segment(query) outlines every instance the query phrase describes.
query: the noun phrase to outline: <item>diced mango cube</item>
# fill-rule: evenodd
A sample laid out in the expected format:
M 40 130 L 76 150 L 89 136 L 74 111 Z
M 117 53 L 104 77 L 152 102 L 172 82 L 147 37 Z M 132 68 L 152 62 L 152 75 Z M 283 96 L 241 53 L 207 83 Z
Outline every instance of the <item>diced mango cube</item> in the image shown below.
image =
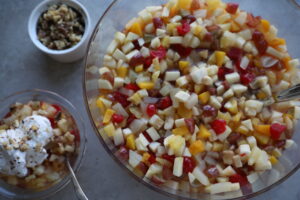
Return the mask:
M 177 5 L 179 9 L 189 10 L 191 7 L 192 0 L 178 0 L 178 5 Z
M 267 136 L 270 136 L 270 127 L 272 126 L 268 125 L 260 124 L 258 125 L 254 125 L 255 130 L 259 133 Z
M 273 166 L 274 165 L 279 162 L 278 161 L 278 160 L 275 156 L 271 156 L 270 155 L 269 160 Z
M 183 127 L 174 128 L 172 131 L 173 134 L 176 135 L 184 136 L 190 134 L 189 129 L 185 126 L 181 126 Z
M 180 104 L 177 110 L 178 115 L 183 118 L 191 118 L 193 114 L 192 110 L 187 109 L 184 105 L 185 104 L 180 103 Z
M 143 71 L 143 65 L 139 65 L 135 67 L 135 72 L 139 73 Z
M 262 27 L 265 32 L 268 32 L 270 28 L 270 22 L 268 20 L 262 19 L 261 18 L 261 23 Z
M 211 135 L 211 134 L 207 128 L 202 124 L 201 124 L 199 128 L 199 131 L 197 137 L 201 138 L 202 139 L 206 139 L 210 137 Z
M 280 38 L 276 38 L 272 40 L 271 39 L 270 44 L 271 46 L 276 47 L 280 45 L 285 45 L 286 43 L 286 41 L 284 39 Z
M 135 138 L 133 134 L 132 134 L 128 136 L 127 135 L 126 142 L 126 147 L 132 150 L 135 150 L 136 148 L 135 142 Z
M 239 32 L 240 30 L 240 26 L 236 23 L 233 21 L 231 23 L 230 31 L 233 32 Z
M 138 85 L 141 89 L 145 89 L 150 90 L 154 88 L 154 83 L 152 82 L 139 82 Z
M 126 77 L 128 72 L 128 68 L 124 66 L 121 66 L 116 69 L 117 71 L 117 75 L 122 78 L 125 78 Z
M 202 105 L 203 104 L 207 104 L 210 98 L 210 94 L 209 91 L 207 91 L 202 93 L 198 96 L 198 97 Z
M 224 51 L 215 51 L 216 64 L 220 67 L 222 66 L 224 62 L 225 56 L 226 55 Z
M 105 124 L 109 123 L 112 117 L 112 116 L 115 112 L 115 111 L 111 109 L 107 109 L 104 115 L 103 119 L 103 123 Z
M 182 72 L 186 72 L 186 70 L 190 67 L 190 63 L 187 61 L 179 61 L 179 68 Z
M 221 1 L 219 0 L 209 0 L 205 3 L 207 3 L 207 9 L 210 10 L 215 10 L 217 8 L 221 7 Z
M 143 155 L 142 160 L 142 162 L 146 163 L 151 156 L 149 153 L 145 152 Z
M 205 146 L 204 142 L 200 140 L 196 140 L 196 141 L 192 143 L 189 147 L 189 150 L 192 155 L 197 155 L 199 153 L 204 152 L 205 148 Z
M 140 36 L 143 36 L 143 29 L 142 22 L 138 20 L 134 22 L 133 22 L 130 27 L 128 31 L 136 34 Z
M 264 145 L 268 144 L 268 143 L 270 139 L 268 136 L 260 134 L 261 133 L 254 133 L 253 135 L 257 140 L 260 144 Z
M 108 124 L 103 128 L 105 133 L 108 135 L 106 136 L 113 137 L 115 134 L 115 128 L 113 124 L 114 123 L 110 123 Z

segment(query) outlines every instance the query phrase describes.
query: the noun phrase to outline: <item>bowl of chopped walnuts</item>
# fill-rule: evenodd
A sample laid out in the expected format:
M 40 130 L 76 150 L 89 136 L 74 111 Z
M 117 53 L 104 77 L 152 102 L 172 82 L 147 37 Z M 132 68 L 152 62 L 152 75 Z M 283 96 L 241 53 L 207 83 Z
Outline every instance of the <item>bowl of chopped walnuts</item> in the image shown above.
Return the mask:
M 85 54 L 90 34 L 90 17 L 84 6 L 78 2 L 73 0 L 69 1 L 63 0 L 47 0 L 40 3 L 32 12 L 29 19 L 28 28 L 29 36 L 37 48 L 59 62 L 73 62 L 82 58 Z

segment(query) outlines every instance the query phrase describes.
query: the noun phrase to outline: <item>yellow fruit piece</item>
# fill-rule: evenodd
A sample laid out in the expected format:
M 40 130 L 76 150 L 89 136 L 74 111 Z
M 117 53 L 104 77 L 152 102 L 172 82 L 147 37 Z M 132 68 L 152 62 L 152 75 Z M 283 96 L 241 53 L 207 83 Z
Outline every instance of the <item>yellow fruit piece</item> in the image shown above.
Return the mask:
M 176 24 L 172 23 L 171 23 L 167 24 L 167 25 L 166 29 L 168 33 L 173 33 L 176 27 Z
M 280 45 L 285 45 L 286 43 L 286 41 L 284 39 L 280 38 L 276 38 L 272 40 L 268 43 L 272 46 L 275 47 L 276 47 Z
M 198 97 L 202 105 L 203 104 L 207 104 L 210 98 L 210 94 L 209 91 L 207 91 L 202 93 L 198 96 Z
M 111 109 L 107 109 L 104 115 L 103 119 L 103 123 L 105 124 L 109 123 L 112 117 L 112 116 L 115 112 L 115 111 Z
M 128 68 L 123 66 L 121 66 L 117 68 L 117 75 L 122 78 L 125 78 L 126 77 L 128 72 Z
M 208 139 L 211 135 L 211 134 L 207 128 L 202 124 L 201 124 L 199 128 L 199 131 L 197 137 L 201 138 L 202 139 Z
M 289 118 L 289 119 L 293 120 L 293 116 L 290 114 L 287 113 L 283 114 L 283 116 L 284 120 L 285 118 Z
M 193 111 L 188 109 L 184 106 L 185 105 L 181 103 L 178 108 L 177 111 L 178 115 L 183 118 L 191 118 L 193 114 L 192 112 Z
M 136 34 L 140 36 L 143 36 L 143 31 L 142 22 L 138 20 L 134 22 L 133 22 L 130 27 L 128 31 Z
M 110 123 L 104 127 L 104 132 L 108 135 L 106 136 L 113 137 L 115 133 L 115 128 L 113 124 L 114 123 Z
M 135 150 L 136 148 L 135 142 L 135 138 L 134 135 L 130 134 L 132 135 L 127 136 L 126 141 L 126 147 L 132 150 Z
M 213 144 L 212 151 L 217 152 L 219 152 L 223 150 L 223 144 L 218 142 L 214 142 Z
M 222 66 L 224 62 L 225 56 L 226 55 L 225 52 L 221 51 L 215 51 L 216 64 L 220 67 Z
M 145 152 L 143 155 L 142 160 L 142 162 L 146 163 L 151 156 L 149 153 Z
M 163 36 L 162 42 L 162 46 L 166 48 L 168 48 L 170 45 L 170 37 L 169 36 L 165 36 L 164 38 Z
M 149 90 L 154 88 L 154 83 L 152 82 L 139 82 L 138 85 L 141 89 L 145 89 Z
M 232 117 L 231 116 L 228 112 L 224 113 L 220 111 L 218 111 L 218 113 L 217 118 L 220 119 L 227 121 L 225 122 L 228 123 L 229 123 Z
M 183 127 L 174 128 L 172 131 L 173 134 L 176 135 L 184 136 L 190 134 L 189 129 L 185 126 L 181 126 Z
M 262 27 L 265 32 L 268 32 L 270 28 L 270 22 L 268 20 L 262 19 L 261 18 L 261 23 Z
M 136 105 L 138 105 L 142 100 L 140 95 L 138 94 L 140 93 L 135 92 L 137 93 L 135 93 L 129 98 L 127 99 L 129 100 L 135 104 Z
M 269 160 L 273 166 L 274 165 L 278 163 L 278 162 L 277 158 L 275 156 L 271 156 L 270 155 Z
M 257 132 L 267 136 L 270 136 L 270 127 L 272 126 L 268 125 L 264 125 L 260 124 L 261 125 L 254 125 L 254 127 Z
M 199 140 L 198 140 L 194 142 L 189 146 L 189 150 L 192 155 L 197 155 L 199 153 L 203 152 L 205 149 L 205 145 L 203 141 Z
M 230 102 L 232 106 L 228 107 L 227 109 L 231 114 L 235 114 L 238 113 L 237 101 L 234 99 L 230 101 Z
M 233 116 L 232 121 L 235 122 L 240 122 L 242 115 L 240 112 L 238 113 L 237 114 Z
M 186 68 L 187 70 L 190 66 L 190 63 L 187 61 L 179 61 L 179 68 L 182 72 L 186 71 Z
M 203 91 L 205 87 L 202 83 L 201 85 L 194 85 L 194 89 L 195 93 L 199 94 L 199 93 Z
M 104 104 L 102 100 L 100 99 L 102 98 L 98 98 L 96 101 L 96 105 L 100 110 L 100 111 L 102 115 L 105 111 L 105 109 L 106 109 Z
M 180 154 L 182 150 L 182 148 L 185 144 L 185 140 L 182 136 L 176 135 L 175 137 L 175 135 L 171 137 L 168 144 L 169 148 L 173 150 L 175 154 Z
M 176 4 L 172 6 L 170 10 L 169 16 L 172 17 L 176 15 L 178 13 L 179 9 L 178 4 Z
M 259 143 L 263 145 L 268 144 L 268 143 L 270 139 L 268 136 L 260 134 L 261 133 L 255 133 L 252 135 L 256 138 Z
M 221 1 L 219 0 L 210 0 L 206 1 L 207 5 L 207 9 L 210 10 L 215 10 L 217 8 L 221 7 Z
M 291 57 L 285 57 L 284 59 L 283 57 L 283 62 L 285 67 L 288 71 L 292 69 L 289 63 L 289 62 L 291 59 Z
M 244 126 L 242 125 L 240 125 L 235 131 L 244 135 L 248 135 L 249 130 Z
M 137 72 L 138 73 L 143 71 L 143 65 L 139 65 L 135 67 L 135 72 Z
M 152 76 L 152 81 L 155 82 L 156 82 L 159 77 L 160 73 L 160 71 L 157 71 L 153 73 Z
M 203 29 L 203 27 L 199 25 L 197 25 L 193 27 L 192 30 L 193 34 L 196 36 L 200 37 L 201 35 L 201 33 Z
M 178 1 L 177 5 L 179 9 L 189 10 L 191 7 L 192 0 L 178 0 Z
M 239 32 L 240 30 L 240 28 L 238 24 L 232 21 L 231 24 L 231 26 L 230 31 L 233 32 Z
M 263 91 L 259 91 L 256 96 L 257 96 L 258 99 L 262 100 L 266 98 L 267 96 Z

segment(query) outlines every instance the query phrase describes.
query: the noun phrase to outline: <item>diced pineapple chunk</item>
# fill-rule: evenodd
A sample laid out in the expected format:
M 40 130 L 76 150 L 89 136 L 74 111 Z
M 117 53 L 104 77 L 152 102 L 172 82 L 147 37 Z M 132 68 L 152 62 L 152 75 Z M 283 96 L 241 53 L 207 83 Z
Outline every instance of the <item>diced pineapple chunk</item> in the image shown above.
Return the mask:
M 183 72 L 184 72 L 190 67 L 190 63 L 187 61 L 179 61 L 179 69 Z
M 103 123 L 105 124 L 110 122 L 112 116 L 115 112 L 115 111 L 111 109 L 107 109 L 103 118 Z
M 145 89 L 150 90 L 154 88 L 154 83 L 152 82 L 140 82 L 136 84 L 138 84 L 138 85 L 141 89 Z
M 103 115 L 105 111 L 105 106 L 102 100 L 100 99 L 102 98 L 98 98 L 96 101 L 96 105 L 100 110 L 100 111 Z
M 172 132 L 174 135 L 178 135 L 183 136 L 190 134 L 189 129 L 185 126 L 181 126 L 183 127 L 179 127 L 172 130 Z
M 108 135 L 106 136 L 113 137 L 115 133 L 115 128 L 113 124 L 114 123 L 111 123 L 107 124 L 104 128 L 104 132 Z
M 143 71 L 143 65 L 139 65 L 135 67 L 135 72 L 139 73 Z
M 135 138 L 133 134 L 132 134 L 128 136 L 127 135 L 126 142 L 126 147 L 132 150 L 135 150 L 136 148 L 135 142 Z
M 211 135 L 211 134 L 207 128 L 202 124 L 201 124 L 199 128 L 199 131 L 197 137 L 201 138 L 202 139 L 206 139 L 210 137 Z
M 130 32 L 134 33 L 140 36 L 143 36 L 143 31 L 142 22 L 137 20 L 136 22 L 133 22 L 129 29 L 129 33 Z
M 135 104 L 136 105 L 140 104 L 141 100 L 142 101 L 141 97 L 137 91 L 136 93 L 135 93 L 129 98 L 127 99 L 129 100 Z
M 125 78 L 127 75 L 128 71 L 128 67 L 122 66 L 121 66 L 116 69 L 117 73 L 118 76 L 122 78 Z
M 165 147 L 169 148 L 173 151 L 176 156 L 181 156 L 183 154 L 185 147 L 185 140 L 182 136 L 176 135 L 178 136 L 174 135 L 171 135 L 166 138 L 165 137 L 164 143 Z
M 269 162 L 270 161 L 272 165 L 274 165 L 278 163 L 278 159 L 274 156 L 270 156 L 269 158 Z
M 193 0 L 178 0 L 178 1 L 177 5 L 179 9 L 189 10 L 191 6 L 191 4 Z

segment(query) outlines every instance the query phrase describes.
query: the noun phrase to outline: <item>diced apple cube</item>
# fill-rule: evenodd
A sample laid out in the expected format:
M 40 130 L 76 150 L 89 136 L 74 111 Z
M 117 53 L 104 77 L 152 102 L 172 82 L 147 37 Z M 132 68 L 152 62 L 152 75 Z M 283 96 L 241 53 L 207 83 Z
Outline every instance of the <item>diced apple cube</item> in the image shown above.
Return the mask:
M 247 13 L 245 12 L 240 12 L 236 18 L 235 17 L 235 22 L 237 22 L 240 26 L 241 24 L 241 26 L 245 24 L 247 19 Z
M 165 119 L 164 129 L 167 130 L 171 130 L 173 128 L 174 122 L 174 118 L 172 117 L 167 117 L 166 121 Z
M 129 152 L 129 161 L 128 161 L 130 165 L 134 168 L 138 166 L 138 165 L 142 160 L 142 156 L 136 152 L 131 150 Z
M 207 186 L 211 183 L 210 182 L 208 178 L 199 168 L 200 167 L 196 167 L 193 171 L 192 173 L 193 175 L 202 185 Z
M 105 73 L 110 72 L 109 68 L 105 67 L 101 67 L 100 69 L 99 67 L 99 74 L 102 75 Z
M 173 174 L 173 175 L 178 177 L 182 176 L 183 172 L 183 157 L 176 157 L 174 161 Z
M 134 50 L 132 51 L 126 55 L 127 60 L 132 60 L 130 59 L 139 53 L 139 51 L 138 50 Z
M 159 47 L 161 44 L 159 37 L 155 37 L 155 38 L 151 40 L 151 42 L 150 46 L 155 49 Z
M 281 52 L 277 50 L 272 47 L 269 46 L 267 49 L 266 53 L 268 53 L 270 55 L 274 56 L 275 58 L 282 59 L 285 57 L 284 53 Z
M 178 71 L 168 71 L 167 73 L 166 71 L 165 77 L 165 81 L 176 81 L 180 76 L 180 72 Z
M 152 164 L 149 168 L 146 174 L 145 173 L 145 177 L 150 178 L 154 175 L 156 174 L 160 174 L 162 171 L 163 167 L 160 165 L 156 163 L 154 164 Z
M 124 144 L 124 139 L 123 135 L 122 130 L 123 129 L 120 128 L 116 129 L 115 133 L 113 137 L 114 137 L 114 143 L 116 146 Z
M 153 115 L 150 119 L 149 122 L 154 128 L 159 129 L 164 125 L 164 121 L 157 115 Z
M 182 44 L 183 42 L 183 37 L 177 36 L 173 36 L 171 37 L 170 38 L 170 44 Z
M 113 88 L 111 84 L 108 80 L 103 79 L 99 79 L 98 81 L 98 85 L 99 89 L 101 89 L 112 90 Z
M 239 146 L 239 153 L 241 157 L 250 155 L 251 152 L 250 147 L 248 144 L 243 144 Z
M 299 106 L 295 106 L 294 109 L 294 117 L 293 115 L 294 119 L 298 119 L 296 120 L 300 119 L 300 107 Z
M 158 142 L 151 142 L 149 145 L 150 150 L 155 153 L 157 152 L 158 148 L 160 145 L 160 143 Z
M 226 130 L 223 132 L 225 133 L 223 133 L 219 135 L 218 134 L 218 139 L 221 141 L 227 140 L 225 139 L 230 135 L 232 131 L 230 127 L 228 126 L 226 126 Z
M 226 79 L 228 83 L 232 84 L 236 83 L 240 81 L 240 75 L 236 72 L 228 74 L 225 75 L 225 79 Z
M 240 185 L 239 183 L 223 182 L 221 183 L 219 183 L 213 184 L 205 188 L 205 191 L 210 193 L 211 194 L 216 194 L 226 192 L 231 192 L 236 191 L 240 189 Z
M 144 130 L 146 128 L 147 124 L 147 120 L 143 119 L 137 119 L 133 120 L 129 127 L 133 133 L 137 133 Z
M 242 94 L 248 90 L 249 89 L 245 86 L 241 84 L 235 84 L 231 86 L 231 88 L 237 96 L 241 96 Z
M 244 165 L 243 164 L 241 160 L 241 157 L 239 155 L 235 155 L 234 157 L 233 155 L 233 163 L 236 168 L 240 168 Z
M 220 102 L 218 100 L 216 96 L 210 96 L 209 103 L 209 104 L 218 109 L 220 109 L 222 106 Z
M 155 141 L 159 139 L 160 137 L 160 136 L 156 130 L 156 129 L 152 127 L 146 130 L 146 131 L 149 135 L 153 141 Z
M 133 48 L 134 50 L 134 44 L 131 42 L 127 43 L 126 44 L 122 46 L 122 51 L 126 54 L 132 50 Z
M 131 42 L 138 39 L 139 37 L 140 36 L 134 33 L 130 32 L 127 34 L 126 40 L 125 38 L 125 42 Z
M 137 149 L 137 150 L 142 151 L 148 151 L 147 145 L 146 147 L 143 143 L 143 142 L 139 136 L 138 139 L 137 137 L 135 141 L 135 145 Z
M 233 175 L 237 173 L 235 171 L 232 167 L 232 166 L 229 165 L 229 166 L 224 169 L 223 170 L 221 174 L 223 176 L 227 176 L 228 177 Z
M 118 45 L 118 42 L 115 40 L 113 40 L 110 44 L 107 49 L 107 53 L 109 54 L 113 54 L 113 53 L 116 49 Z
M 183 102 L 184 102 L 184 103 L 188 101 L 190 97 L 189 93 L 188 93 L 184 91 L 181 90 L 179 91 L 175 94 L 175 97 L 178 101 Z
M 247 120 L 245 120 L 241 122 L 241 124 L 248 128 L 250 131 L 253 131 L 252 121 L 249 119 Z

